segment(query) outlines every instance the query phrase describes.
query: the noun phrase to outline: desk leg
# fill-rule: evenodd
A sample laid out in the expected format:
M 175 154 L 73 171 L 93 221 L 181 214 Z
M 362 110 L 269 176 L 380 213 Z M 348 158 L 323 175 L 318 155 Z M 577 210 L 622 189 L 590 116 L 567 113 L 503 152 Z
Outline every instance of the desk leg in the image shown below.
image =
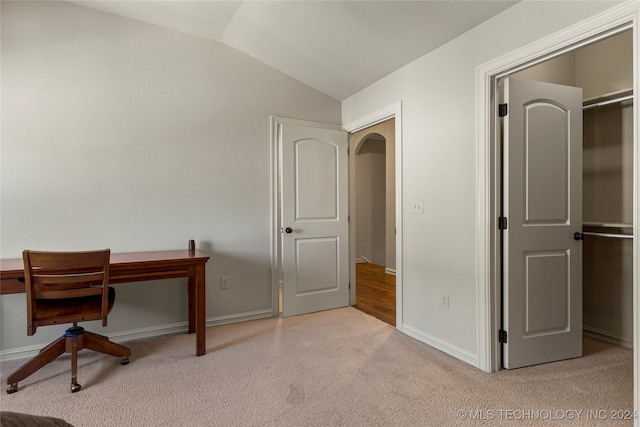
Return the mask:
M 196 302 L 195 300 L 196 308 L 195 322 L 196 330 L 196 352 L 197 356 L 206 355 L 206 290 L 205 263 L 197 265 L 196 270 L 196 285 L 195 283 L 196 291 Z
M 197 299 L 197 291 L 198 271 L 197 267 L 190 269 L 188 280 L 188 333 L 191 334 L 196 332 L 196 323 Z

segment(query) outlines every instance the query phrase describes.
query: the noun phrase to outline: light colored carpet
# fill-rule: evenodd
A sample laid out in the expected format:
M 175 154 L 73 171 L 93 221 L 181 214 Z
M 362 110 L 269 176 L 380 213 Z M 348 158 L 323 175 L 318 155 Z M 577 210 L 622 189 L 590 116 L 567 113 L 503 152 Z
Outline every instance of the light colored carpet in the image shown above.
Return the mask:
M 69 356 L 65 355 L 22 382 L 18 393 L 8 395 L 2 390 L 1 410 L 59 417 L 78 427 L 89 426 L 359 426 L 590 425 L 633 425 L 632 421 L 614 421 L 611 410 L 630 411 L 633 406 L 632 350 L 585 339 L 585 357 L 523 369 L 487 374 L 402 334 L 389 325 L 353 308 L 345 308 L 285 319 L 275 318 L 209 328 L 207 332 L 207 356 L 194 357 L 194 335 L 176 335 L 126 343 L 132 349 L 131 364 L 121 367 L 118 358 L 81 351 L 78 378 L 84 389 L 74 394 L 69 393 Z M 23 361 L 5 361 L 0 364 L 3 385 L 9 372 L 18 367 Z

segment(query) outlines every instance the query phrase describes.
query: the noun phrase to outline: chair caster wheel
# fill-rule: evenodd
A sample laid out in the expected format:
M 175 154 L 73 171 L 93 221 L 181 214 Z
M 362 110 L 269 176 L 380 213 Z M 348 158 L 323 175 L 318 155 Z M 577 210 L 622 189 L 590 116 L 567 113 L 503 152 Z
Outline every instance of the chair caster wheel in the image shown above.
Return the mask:
M 130 358 L 126 357 L 122 359 L 121 364 L 121 365 L 125 365 L 129 364 L 129 359 Z
M 72 383 L 70 389 L 72 394 L 73 393 L 80 391 L 82 386 L 80 384 L 76 383 Z
M 18 391 L 18 385 L 17 383 L 13 383 L 9 385 L 6 391 L 7 394 L 12 394 Z

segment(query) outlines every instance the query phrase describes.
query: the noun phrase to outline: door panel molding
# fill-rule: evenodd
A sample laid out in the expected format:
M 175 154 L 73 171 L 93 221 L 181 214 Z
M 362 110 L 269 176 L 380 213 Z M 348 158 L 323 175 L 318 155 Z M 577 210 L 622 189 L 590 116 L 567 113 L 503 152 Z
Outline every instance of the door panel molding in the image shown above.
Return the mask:
M 339 147 L 328 141 L 312 139 L 302 139 L 294 143 L 295 160 L 294 169 L 294 181 L 296 185 L 294 190 L 295 204 L 295 221 L 316 220 L 334 221 L 338 220 L 339 194 L 338 184 L 335 179 L 338 168 Z M 331 159 L 332 171 L 323 170 L 317 164 L 317 159 L 322 157 Z M 319 203 L 318 193 L 328 193 L 330 203 Z M 310 215 L 305 211 L 305 207 L 309 208 L 316 215 Z M 312 175 L 314 179 L 304 179 L 306 174 Z M 320 173 L 324 175 L 319 180 L 317 174 Z
M 569 209 L 569 180 L 566 173 L 570 151 L 568 138 L 572 120 L 567 107 L 550 100 L 538 100 L 524 104 L 524 128 L 538 131 L 532 134 L 528 133 L 525 142 L 524 168 L 525 176 L 523 190 L 525 206 L 525 226 L 534 225 L 548 225 L 552 224 L 563 225 L 567 224 Z M 553 123 L 556 127 L 563 127 L 563 132 L 552 132 L 548 123 Z M 535 167 L 535 163 L 542 160 L 546 161 L 546 167 L 542 170 Z M 550 210 L 554 215 L 543 215 Z M 542 127 L 537 125 L 544 122 L 546 126 Z M 541 192 L 542 187 L 547 190 Z
M 557 333 L 569 332 L 570 297 L 568 284 L 570 279 L 565 272 L 570 269 L 570 250 L 557 251 L 550 250 L 548 251 L 529 251 L 524 254 L 525 261 L 524 288 L 524 320 L 523 337 L 531 338 L 551 335 Z M 541 316 L 532 309 L 542 303 L 552 306 L 548 313 Z M 550 285 L 558 282 L 562 283 L 563 287 Z M 561 315 L 551 315 L 555 312 L 559 313 L 561 308 Z

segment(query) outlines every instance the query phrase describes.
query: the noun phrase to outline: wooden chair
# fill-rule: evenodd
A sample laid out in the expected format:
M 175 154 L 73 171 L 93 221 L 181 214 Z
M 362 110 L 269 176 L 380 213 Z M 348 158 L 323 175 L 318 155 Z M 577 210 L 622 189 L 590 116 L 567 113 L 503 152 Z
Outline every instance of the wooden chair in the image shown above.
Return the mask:
M 72 371 L 71 392 L 78 392 L 82 387 L 77 382 L 77 352 L 85 348 L 123 358 L 120 364 L 125 365 L 129 363 L 130 348 L 111 342 L 107 337 L 89 332 L 78 326 L 77 322 L 83 321 L 102 320 L 102 325 L 107 326 L 107 315 L 112 309 L 115 298 L 115 290 L 109 286 L 109 273 L 110 249 L 96 251 L 80 252 L 42 252 L 25 250 L 23 254 L 27 305 L 27 335 L 34 335 L 37 327 L 41 326 L 70 323 L 74 324 L 64 335 L 43 349 L 39 353 L 10 375 L 7 380 L 8 387 L 7 393 L 18 392 L 18 382 L 26 378 L 64 353 L 71 353 L 71 365 Z

